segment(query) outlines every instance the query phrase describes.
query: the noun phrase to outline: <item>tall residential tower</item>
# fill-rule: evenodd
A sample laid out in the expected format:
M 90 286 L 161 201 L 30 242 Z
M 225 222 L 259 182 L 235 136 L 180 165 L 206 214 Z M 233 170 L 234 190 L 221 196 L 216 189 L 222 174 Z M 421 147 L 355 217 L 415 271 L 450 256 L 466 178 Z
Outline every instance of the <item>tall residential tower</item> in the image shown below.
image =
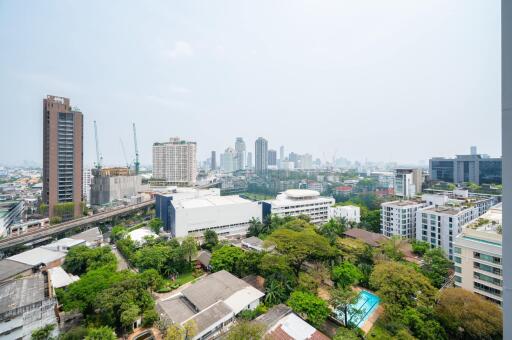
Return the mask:
M 48 95 L 43 101 L 43 187 L 42 198 L 44 203 L 48 205 L 48 212 L 50 217 L 56 216 L 55 206 L 61 203 L 74 203 L 73 211 L 68 211 L 58 214 L 64 219 L 70 219 L 81 215 L 83 162 L 83 115 L 79 110 L 70 106 L 70 100 L 66 98 Z
M 268 164 L 268 142 L 265 138 L 260 137 L 256 140 L 255 145 L 255 170 L 257 174 L 262 175 L 260 174 L 265 174 L 267 172 Z
M 164 181 L 171 185 L 184 186 L 192 185 L 196 183 L 197 172 L 196 151 L 197 147 L 195 142 L 181 140 L 178 138 L 170 138 L 169 142 L 157 143 L 153 143 L 153 178 Z

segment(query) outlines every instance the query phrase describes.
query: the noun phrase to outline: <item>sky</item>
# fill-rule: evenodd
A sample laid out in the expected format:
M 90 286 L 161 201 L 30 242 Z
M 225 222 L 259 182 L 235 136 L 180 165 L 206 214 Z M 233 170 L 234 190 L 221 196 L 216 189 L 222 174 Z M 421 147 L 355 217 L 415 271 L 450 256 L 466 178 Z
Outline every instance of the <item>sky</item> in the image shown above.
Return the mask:
M 165 141 L 174 136 L 198 142 L 198 160 L 206 159 L 214 149 L 219 154 L 241 136 L 253 153 L 255 139 L 261 135 L 269 141 L 269 148 L 277 149 L 284 144 L 286 152 L 309 153 L 323 160 L 331 160 L 334 155 L 354 160 L 390 161 L 402 163 L 415 163 L 433 157 L 468 153 L 471 145 L 477 145 L 480 153 L 501 156 L 500 53 L 500 2 L 496 0 L 435 0 L 425 1 L 393 0 L 227 1 L 31 1 L 0 0 L 0 163 L 14 164 L 27 160 L 42 164 L 42 100 L 48 94 L 68 97 L 84 114 L 84 162 L 91 166 L 95 159 L 93 120 L 97 120 L 101 153 L 106 166 L 126 164 L 120 141 L 125 145 L 128 163 L 134 159 L 132 123 L 136 124 L 142 164 L 152 164 L 152 143 Z

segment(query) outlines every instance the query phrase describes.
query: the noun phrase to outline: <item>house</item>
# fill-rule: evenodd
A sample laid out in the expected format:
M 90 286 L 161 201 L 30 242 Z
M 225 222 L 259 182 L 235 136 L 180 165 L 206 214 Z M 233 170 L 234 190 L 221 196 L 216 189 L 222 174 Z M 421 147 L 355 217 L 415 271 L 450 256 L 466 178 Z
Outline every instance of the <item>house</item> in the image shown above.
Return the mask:
M 208 271 L 211 270 L 210 263 L 211 258 L 211 254 L 209 251 L 205 250 L 199 252 L 196 261 L 200 264 L 202 268 Z
M 280 340 L 328 340 L 328 337 L 310 325 L 296 314 L 292 312 L 291 308 L 282 304 L 280 304 L 273 307 L 266 313 L 257 318 L 252 322 L 264 325 L 266 329 L 265 339 Z
M 272 245 L 266 246 L 264 245 L 264 241 L 259 238 L 255 236 L 251 236 L 251 237 L 243 239 L 241 243 L 243 248 L 259 251 L 270 251 L 272 250 L 276 247 Z
M 157 303 L 157 309 L 163 321 L 169 323 L 175 323 L 183 325 L 190 321 L 195 323 L 197 332 L 193 339 L 210 339 L 229 328 L 236 315 L 245 310 L 252 310 L 256 308 L 264 294 L 247 283 L 226 271 L 219 271 L 205 277 L 178 293 Z
M 357 239 L 373 247 L 377 247 L 381 245 L 386 242 L 388 238 L 382 234 L 370 232 L 366 230 L 358 228 L 352 228 L 347 230 L 342 234 L 346 237 Z

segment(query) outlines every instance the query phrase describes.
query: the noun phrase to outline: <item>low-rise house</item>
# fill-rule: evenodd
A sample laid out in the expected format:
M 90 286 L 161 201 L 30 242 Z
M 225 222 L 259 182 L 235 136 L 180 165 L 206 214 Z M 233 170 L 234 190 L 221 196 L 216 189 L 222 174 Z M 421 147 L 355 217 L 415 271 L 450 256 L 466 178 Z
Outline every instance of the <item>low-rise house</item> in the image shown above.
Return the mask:
M 236 316 L 244 310 L 252 310 L 256 308 L 264 294 L 249 284 L 225 271 L 220 271 L 205 277 L 178 293 L 165 300 L 159 301 L 156 306 L 160 316 L 165 322 L 183 325 L 190 321 L 196 324 L 197 332 L 193 339 L 209 339 L 228 329 Z
M 54 298 L 52 290 L 48 288 L 47 276 L 42 273 L 39 273 L 32 276 L 0 284 L 0 338 L 5 339 L 31 339 L 31 333 L 37 329 L 49 325 L 56 325 L 50 336 L 54 337 L 58 335 L 57 319 L 56 314 L 57 300 Z
M 266 327 L 266 332 L 265 339 L 280 340 L 328 340 L 328 337 L 310 325 L 296 314 L 292 312 L 291 308 L 282 304 L 280 304 L 273 307 L 266 313 L 256 318 L 253 322 L 261 324 Z
M 211 257 L 212 254 L 208 251 L 206 250 L 204 250 L 199 252 L 196 261 L 200 264 L 202 268 L 208 271 L 212 270 L 211 269 L 210 263 Z
M 251 237 L 244 239 L 243 239 L 241 243 L 243 248 L 249 249 L 257 251 L 271 251 L 276 247 L 272 245 L 265 245 L 263 240 L 255 236 L 251 236 Z
M 383 235 L 379 233 L 374 233 L 363 229 L 357 228 L 352 228 L 347 230 L 342 234 L 347 237 L 359 240 L 373 247 L 377 247 L 381 245 L 389 239 Z

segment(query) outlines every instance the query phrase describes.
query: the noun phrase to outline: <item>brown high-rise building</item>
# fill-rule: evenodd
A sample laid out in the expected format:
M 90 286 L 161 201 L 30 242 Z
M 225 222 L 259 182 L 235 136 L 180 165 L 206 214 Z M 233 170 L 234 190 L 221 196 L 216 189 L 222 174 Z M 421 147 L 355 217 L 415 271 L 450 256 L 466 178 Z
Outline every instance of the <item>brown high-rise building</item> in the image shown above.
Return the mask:
M 81 112 L 71 107 L 69 98 L 48 96 L 43 101 L 43 189 L 42 196 L 43 202 L 47 204 L 50 218 L 60 214 L 64 221 L 81 215 L 83 164 L 83 116 Z M 70 203 L 74 203 L 73 212 L 63 208 L 70 205 L 58 205 L 62 203 Z

